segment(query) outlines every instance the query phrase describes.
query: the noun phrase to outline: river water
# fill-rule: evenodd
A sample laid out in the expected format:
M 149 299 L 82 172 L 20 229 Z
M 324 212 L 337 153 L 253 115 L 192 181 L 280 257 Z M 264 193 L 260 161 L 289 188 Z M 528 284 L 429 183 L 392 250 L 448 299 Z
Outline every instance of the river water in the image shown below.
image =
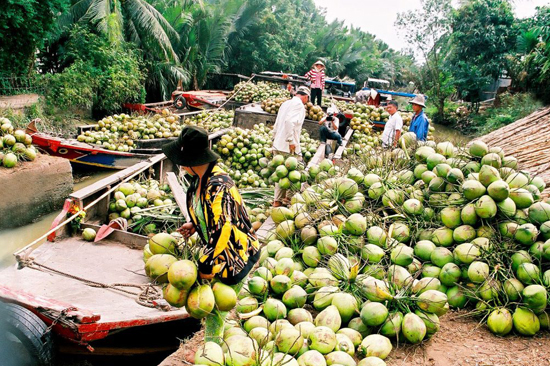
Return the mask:
M 17 228 L 4 230 L 0 231 L 0 269 L 15 263 L 15 260 L 12 254 L 21 248 L 35 240 L 50 230 L 50 226 L 55 218 L 60 212 L 56 211 L 42 217 L 30 224 Z M 99 172 L 94 172 L 80 178 L 74 185 L 74 192 L 96 182 L 112 174 L 115 171 L 101 171 Z

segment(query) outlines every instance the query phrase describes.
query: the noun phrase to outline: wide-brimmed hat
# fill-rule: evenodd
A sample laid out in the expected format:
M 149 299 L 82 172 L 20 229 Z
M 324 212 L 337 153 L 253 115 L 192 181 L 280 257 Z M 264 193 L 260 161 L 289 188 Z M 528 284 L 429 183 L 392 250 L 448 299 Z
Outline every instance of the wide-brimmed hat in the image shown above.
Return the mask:
M 419 105 L 423 107 L 427 107 L 425 105 L 425 98 L 424 96 L 419 94 L 420 95 L 416 95 L 413 99 L 408 102 L 411 104 L 415 104 Z
M 183 166 L 192 167 L 202 165 L 213 162 L 219 159 L 219 155 L 210 149 L 209 146 L 208 134 L 204 129 L 194 126 L 187 126 L 183 128 L 177 140 L 169 143 L 162 146 L 162 150 L 167 157 L 175 164 Z
M 313 66 L 318 65 L 318 64 L 323 66 L 324 68 L 325 66 L 325 64 L 320 60 L 316 61 L 313 65 Z

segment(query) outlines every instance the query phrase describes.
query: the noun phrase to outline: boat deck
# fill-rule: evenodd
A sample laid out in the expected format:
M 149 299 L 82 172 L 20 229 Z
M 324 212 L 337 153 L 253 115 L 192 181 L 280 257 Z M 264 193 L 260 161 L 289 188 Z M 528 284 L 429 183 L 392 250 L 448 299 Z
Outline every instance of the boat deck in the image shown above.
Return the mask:
M 110 289 L 91 287 L 80 281 L 57 274 L 29 268 L 17 269 L 13 266 L 0 272 L 0 286 L 5 286 L 14 292 L 32 294 L 33 299 L 69 304 L 83 311 L 99 315 L 100 317 L 96 324 L 115 322 L 120 323 L 136 321 L 146 324 L 187 317 L 185 310 L 172 308 L 172 311 L 165 312 L 155 308 L 150 308 L 137 304 L 135 296 Z M 145 275 L 141 249 L 132 249 L 122 244 L 106 240 L 96 243 L 87 242 L 78 237 L 69 237 L 53 243 L 46 242 L 30 254 L 34 261 L 63 272 L 89 280 L 106 284 L 123 283 L 137 284 L 141 285 L 150 283 L 150 279 Z M 131 287 L 127 290 L 138 293 L 140 289 Z

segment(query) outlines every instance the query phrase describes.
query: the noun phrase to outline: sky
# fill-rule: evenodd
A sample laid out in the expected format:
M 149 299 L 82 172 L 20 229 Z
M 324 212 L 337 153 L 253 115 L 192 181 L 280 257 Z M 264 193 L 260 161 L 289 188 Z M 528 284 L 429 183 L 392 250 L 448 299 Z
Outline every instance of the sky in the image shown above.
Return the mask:
M 346 25 L 352 25 L 374 35 L 385 42 L 392 48 L 396 50 L 400 50 L 407 47 L 407 41 L 398 35 L 394 25 L 398 12 L 402 12 L 421 8 L 421 0 L 314 0 L 315 4 L 326 9 L 326 17 L 329 22 L 335 19 L 344 20 Z M 513 0 L 516 17 L 525 18 L 535 15 L 536 6 L 550 5 L 550 0 Z

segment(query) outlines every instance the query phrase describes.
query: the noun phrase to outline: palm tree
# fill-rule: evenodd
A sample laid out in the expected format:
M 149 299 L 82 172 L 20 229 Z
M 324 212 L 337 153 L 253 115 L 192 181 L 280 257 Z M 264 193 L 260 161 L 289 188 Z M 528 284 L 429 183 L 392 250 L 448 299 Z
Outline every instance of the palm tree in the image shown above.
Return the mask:
M 68 12 L 60 18 L 59 23 L 62 29 L 66 29 L 70 26 L 78 23 L 87 25 L 98 33 L 104 35 L 113 44 L 117 44 L 123 41 L 127 41 L 134 44 L 141 50 L 146 68 L 148 69 L 146 82 L 149 89 L 153 89 L 163 97 L 167 96 L 170 91 L 170 85 L 174 86 L 178 79 L 188 80 L 189 76 L 179 65 L 178 56 L 172 45 L 179 42 L 179 35 L 159 11 L 145 0 L 79 0 L 74 1 Z

